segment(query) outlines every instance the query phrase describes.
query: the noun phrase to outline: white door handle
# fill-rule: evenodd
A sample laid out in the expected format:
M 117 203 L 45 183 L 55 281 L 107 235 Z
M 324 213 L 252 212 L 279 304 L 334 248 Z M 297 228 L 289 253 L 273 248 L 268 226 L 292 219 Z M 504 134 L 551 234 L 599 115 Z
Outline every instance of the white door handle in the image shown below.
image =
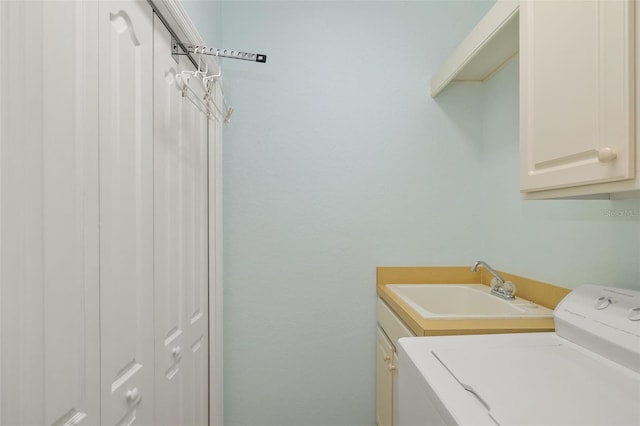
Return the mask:
M 126 398 L 128 403 L 131 404 L 135 403 L 139 398 L 140 397 L 140 393 L 137 387 L 136 387 L 126 392 Z
M 181 348 L 178 344 L 178 346 L 173 347 L 172 352 L 173 357 L 177 359 L 178 358 L 180 357 L 181 353 Z

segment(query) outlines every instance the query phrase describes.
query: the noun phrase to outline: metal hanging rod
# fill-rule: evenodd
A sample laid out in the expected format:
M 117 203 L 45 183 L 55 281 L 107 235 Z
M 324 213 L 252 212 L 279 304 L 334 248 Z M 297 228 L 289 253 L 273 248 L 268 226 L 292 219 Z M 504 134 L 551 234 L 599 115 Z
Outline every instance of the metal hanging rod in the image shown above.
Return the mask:
M 178 41 L 173 40 L 172 47 L 173 55 L 184 55 L 203 54 L 213 56 L 257 62 L 262 63 L 266 63 L 267 56 L 263 54 L 251 53 L 244 52 L 225 49 L 209 48 L 205 46 L 187 46 L 187 51 L 185 52 L 177 42 Z
M 207 55 L 223 57 L 224 58 L 238 59 L 262 63 L 266 63 L 267 56 L 263 54 L 251 53 L 244 52 L 231 50 L 201 47 L 196 46 L 194 47 L 188 47 L 190 53 L 202 53 Z

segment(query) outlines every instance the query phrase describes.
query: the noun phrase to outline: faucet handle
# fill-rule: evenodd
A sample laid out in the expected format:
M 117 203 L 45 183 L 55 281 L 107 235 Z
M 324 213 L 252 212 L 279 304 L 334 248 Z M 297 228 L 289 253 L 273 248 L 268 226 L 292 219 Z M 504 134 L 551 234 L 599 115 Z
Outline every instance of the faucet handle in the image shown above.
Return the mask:
M 510 281 L 505 281 L 503 285 L 502 286 L 504 293 L 510 296 L 515 296 L 516 291 L 516 287 L 514 282 Z
M 493 289 L 491 290 L 500 288 L 504 285 L 495 277 L 491 279 L 490 288 Z
M 516 285 L 511 281 L 505 281 L 502 283 L 496 278 L 494 278 L 491 283 L 491 294 L 495 295 L 504 299 L 510 300 L 515 299 Z

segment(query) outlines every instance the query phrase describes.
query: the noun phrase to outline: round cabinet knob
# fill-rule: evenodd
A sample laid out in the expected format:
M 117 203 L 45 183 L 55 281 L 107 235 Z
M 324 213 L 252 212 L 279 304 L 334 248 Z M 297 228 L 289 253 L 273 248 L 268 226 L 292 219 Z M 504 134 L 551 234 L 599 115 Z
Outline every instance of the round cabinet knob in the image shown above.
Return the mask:
M 635 307 L 630 310 L 628 315 L 628 319 L 632 321 L 640 321 L 640 307 Z
M 126 392 L 126 398 L 128 403 L 131 404 L 135 402 L 139 399 L 140 395 L 138 388 L 134 388 Z
M 394 364 L 390 363 L 388 365 L 388 370 L 391 371 L 395 370 L 396 368 L 396 366 Z
M 181 350 L 180 346 L 175 346 L 172 350 L 172 354 L 174 358 L 179 358 L 181 354 Z
M 609 147 L 601 148 L 598 152 L 598 158 L 599 162 L 603 163 L 607 163 L 612 161 L 616 159 L 617 158 L 617 154 L 616 153 L 613 149 Z
M 600 310 L 607 308 L 612 302 L 610 298 L 606 297 L 602 296 L 604 297 L 599 297 L 595 302 L 594 307 L 595 309 Z
M 386 355 L 385 357 L 384 355 L 384 361 L 386 362 L 390 360 L 391 359 L 390 356 Z

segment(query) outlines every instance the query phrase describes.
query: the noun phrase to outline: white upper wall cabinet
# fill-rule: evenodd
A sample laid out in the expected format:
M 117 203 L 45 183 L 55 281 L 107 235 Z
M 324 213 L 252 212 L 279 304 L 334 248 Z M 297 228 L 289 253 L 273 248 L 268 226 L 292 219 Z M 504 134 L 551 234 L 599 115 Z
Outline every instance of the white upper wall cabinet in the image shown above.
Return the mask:
M 640 21 L 640 12 L 634 0 L 585 0 L 563 1 L 529 0 L 497 0 L 493 7 L 455 50 L 431 80 L 431 94 L 434 98 L 452 82 L 483 82 L 490 78 L 519 52 L 520 64 L 520 189 L 526 199 L 593 196 L 619 198 L 640 196 L 640 145 L 635 129 L 640 120 L 640 93 L 635 83 L 640 73 L 640 35 L 635 29 Z
M 521 190 L 527 192 L 633 179 L 635 175 L 634 60 L 634 0 L 605 1 L 531 1 L 520 2 L 520 110 Z

